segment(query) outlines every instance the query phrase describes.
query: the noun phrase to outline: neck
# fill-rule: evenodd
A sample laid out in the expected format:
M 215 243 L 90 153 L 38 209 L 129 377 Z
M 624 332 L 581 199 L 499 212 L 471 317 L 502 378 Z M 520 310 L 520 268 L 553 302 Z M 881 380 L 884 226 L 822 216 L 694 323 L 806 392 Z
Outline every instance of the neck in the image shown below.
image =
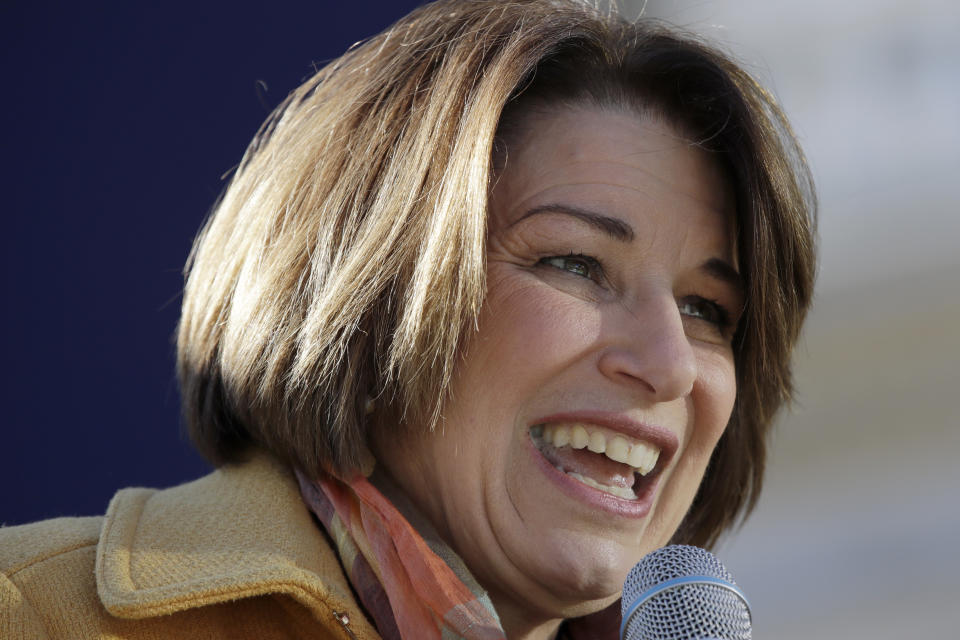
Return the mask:
M 543 610 L 534 610 L 519 603 L 517 598 L 503 597 L 503 594 L 490 593 L 491 600 L 499 617 L 506 636 L 510 640 L 555 640 L 560 637 L 559 630 L 565 618 L 559 618 Z M 593 640 L 612 640 L 619 638 L 620 614 L 620 601 L 618 597 L 615 601 L 603 603 L 591 603 L 579 609 L 575 607 L 568 611 L 562 638 L 589 638 Z
M 498 597 L 490 592 L 490 597 L 504 630 L 506 638 L 510 640 L 556 640 L 563 619 L 540 615 L 544 612 L 531 611 L 529 607 L 521 604 L 514 598 Z
M 531 620 L 529 615 L 523 615 L 523 612 L 515 611 L 502 607 L 494 603 L 506 636 L 510 640 L 553 640 L 557 638 L 562 619 L 538 620 Z

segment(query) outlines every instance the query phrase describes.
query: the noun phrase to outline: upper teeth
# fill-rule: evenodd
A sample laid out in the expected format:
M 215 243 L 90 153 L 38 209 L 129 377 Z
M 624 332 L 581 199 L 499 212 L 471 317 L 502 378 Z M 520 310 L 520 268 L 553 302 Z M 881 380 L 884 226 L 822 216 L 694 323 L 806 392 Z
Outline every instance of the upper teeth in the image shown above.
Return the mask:
M 646 475 L 655 467 L 661 450 L 653 445 L 638 441 L 631 441 L 621 435 L 608 434 L 597 427 L 578 424 L 552 424 L 550 425 L 538 425 L 533 433 L 545 442 L 556 447 L 569 446 L 574 449 L 586 448 L 595 453 L 603 454 L 612 460 L 630 465 L 641 475 Z

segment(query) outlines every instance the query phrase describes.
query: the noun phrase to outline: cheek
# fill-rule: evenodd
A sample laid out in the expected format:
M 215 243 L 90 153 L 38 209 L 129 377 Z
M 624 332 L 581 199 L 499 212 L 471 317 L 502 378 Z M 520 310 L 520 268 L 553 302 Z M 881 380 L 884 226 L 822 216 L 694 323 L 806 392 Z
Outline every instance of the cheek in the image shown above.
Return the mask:
M 601 324 L 599 313 L 595 306 L 570 296 L 565 295 L 524 273 L 506 275 L 494 280 L 494 270 L 491 269 L 489 292 L 480 319 L 479 330 L 470 346 L 467 356 L 477 358 L 482 368 L 509 374 L 528 372 L 532 375 L 539 369 L 543 374 L 555 373 L 554 368 L 573 361 L 596 342 Z
M 709 453 L 720 438 L 729 421 L 736 398 L 736 376 L 732 352 L 725 350 L 703 354 L 698 359 L 699 376 L 694 388 L 698 432 L 702 431 L 702 438 L 710 442 Z
M 710 353 L 698 356 L 698 377 L 688 401 L 688 411 L 692 418 L 683 443 L 681 453 L 665 487 L 655 529 L 663 532 L 664 542 L 671 537 L 690 507 L 700 485 L 713 452 L 729 421 L 736 396 L 735 372 L 732 358 L 722 353 Z
M 721 351 L 705 351 L 698 354 L 698 376 L 690 397 L 690 405 L 692 420 L 685 445 L 684 462 L 686 466 L 685 472 L 695 477 L 698 486 L 711 456 L 729 421 L 736 397 L 736 381 L 732 353 Z

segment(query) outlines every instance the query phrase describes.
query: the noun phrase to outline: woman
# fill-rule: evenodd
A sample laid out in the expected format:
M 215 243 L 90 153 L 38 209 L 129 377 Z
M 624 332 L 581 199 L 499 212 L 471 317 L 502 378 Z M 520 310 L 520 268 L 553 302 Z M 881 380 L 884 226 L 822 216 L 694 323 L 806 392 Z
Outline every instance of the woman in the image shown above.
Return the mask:
M 495 638 L 616 637 L 617 600 L 625 574 L 645 553 L 673 541 L 709 546 L 755 504 L 762 484 L 766 432 L 790 392 L 789 357 L 811 298 L 814 268 L 812 188 L 803 158 L 779 109 L 745 72 L 708 46 L 652 23 L 631 24 L 569 0 L 480 1 L 429 4 L 332 63 L 291 94 L 259 132 L 193 248 L 178 336 L 178 364 L 185 413 L 195 444 L 220 470 L 205 479 L 166 491 L 124 490 L 115 497 L 105 518 L 44 522 L 4 531 L 2 600 L 12 637 L 189 637 Z

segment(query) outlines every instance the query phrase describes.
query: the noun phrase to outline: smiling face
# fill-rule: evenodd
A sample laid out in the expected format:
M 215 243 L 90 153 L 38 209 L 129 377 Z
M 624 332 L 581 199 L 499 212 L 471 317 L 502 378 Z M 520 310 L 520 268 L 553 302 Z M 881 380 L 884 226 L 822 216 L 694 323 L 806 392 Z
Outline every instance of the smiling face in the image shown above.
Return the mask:
M 488 589 L 511 637 L 556 623 L 555 619 L 597 611 L 617 598 L 628 570 L 646 553 L 667 543 L 691 504 L 711 454 L 730 417 L 736 393 L 731 339 L 744 301 L 734 260 L 732 199 L 718 167 L 665 123 L 631 113 L 586 108 L 527 113 L 523 138 L 514 141 L 491 194 L 488 245 L 488 289 L 477 332 L 470 335 L 438 430 L 398 442 L 390 432 L 376 431 L 371 439 L 378 459 Z

